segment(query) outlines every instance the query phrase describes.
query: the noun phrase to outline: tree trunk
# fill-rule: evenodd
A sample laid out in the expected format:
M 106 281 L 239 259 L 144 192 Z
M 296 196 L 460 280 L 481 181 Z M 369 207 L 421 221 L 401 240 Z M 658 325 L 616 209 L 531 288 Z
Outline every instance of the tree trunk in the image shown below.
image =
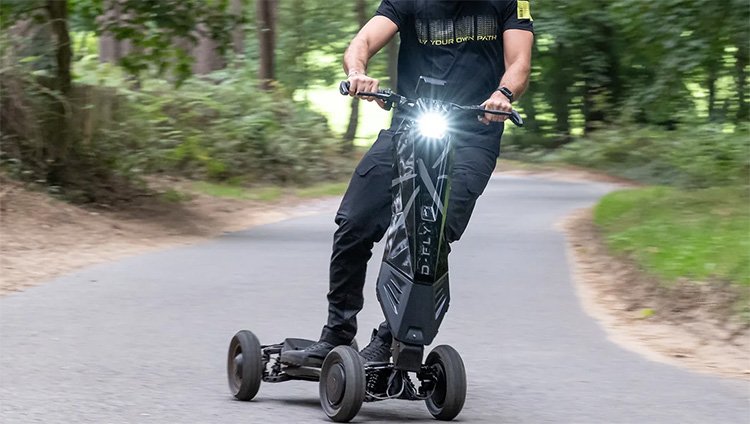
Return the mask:
M 583 104 L 584 126 L 584 133 L 587 135 L 599 128 L 601 124 L 605 119 L 606 115 L 604 111 L 600 100 L 604 95 L 604 89 L 593 83 L 589 80 L 584 82 Z
M 66 95 L 70 92 L 71 84 L 71 70 L 72 50 L 71 41 L 67 25 L 68 13 L 68 5 L 67 0 L 47 0 L 46 7 L 49 14 L 50 21 L 49 23 L 54 37 L 55 45 L 56 68 L 55 75 L 57 89 Z
M 349 151 L 353 150 L 353 143 L 358 129 L 359 117 L 359 108 L 360 100 L 356 97 L 352 99 L 350 117 L 346 132 L 343 139 L 343 143 L 342 147 L 344 151 Z M 356 0 L 355 7 L 355 11 L 360 28 L 361 28 L 367 23 L 366 0 Z
M 101 63 L 116 63 L 119 58 L 117 53 L 119 41 L 108 31 L 103 29 L 109 25 L 109 23 L 117 21 L 119 16 L 119 8 L 117 2 L 114 0 L 105 0 L 103 4 L 104 13 L 97 18 L 99 28 L 102 30 L 99 40 L 99 59 Z
M 49 20 L 48 24 L 51 29 L 53 38 L 55 55 L 55 69 L 52 87 L 60 93 L 58 96 L 49 96 L 50 114 L 44 129 L 45 136 L 44 141 L 43 155 L 49 166 L 47 170 L 47 181 L 53 184 L 64 182 L 66 178 L 66 174 L 69 170 L 66 161 L 70 147 L 71 136 L 70 131 L 68 95 L 70 95 L 72 86 L 71 69 L 72 50 L 70 37 L 67 24 L 68 14 L 68 0 L 47 0 L 46 4 Z
M 271 88 L 271 83 L 275 78 L 274 56 L 275 52 L 275 41 L 277 0 L 256 0 L 257 14 L 257 23 L 259 38 L 260 58 L 259 75 L 259 79 L 261 83 L 261 88 L 267 90 Z
M 225 64 L 224 59 L 218 50 L 218 43 L 212 38 L 208 27 L 204 24 L 199 24 L 198 29 L 197 43 L 192 50 L 194 60 L 192 68 L 194 74 L 200 75 L 204 75 L 217 70 L 224 68 Z
M 131 41 L 127 40 L 117 40 L 114 35 L 107 31 L 103 31 L 99 38 L 99 59 L 101 63 L 117 63 L 131 52 L 133 47 Z M 105 0 L 104 7 L 105 13 L 98 18 L 100 29 L 113 23 L 118 24 L 122 22 L 122 7 L 121 0 Z
M 571 53 L 571 49 L 557 42 L 555 48 L 555 52 L 551 62 L 549 72 L 552 77 L 540 82 L 547 85 L 545 91 L 546 99 L 551 108 L 555 118 L 554 130 L 556 139 L 553 146 L 559 146 L 568 143 L 571 139 L 571 132 L 569 119 L 570 115 L 571 94 L 569 88 L 574 84 L 573 73 L 567 65 Z
M 524 113 L 524 131 L 535 134 L 541 134 L 541 129 L 538 120 L 536 119 L 537 113 L 536 106 L 534 101 L 534 97 L 532 93 L 527 93 L 519 100 L 519 104 L 522 108 Z
M 534 94 L 534 86 L 529 86 L 527 91 L 518 101 L 525 115 L 524 119 L 525 123 L 525 130 L 531 133 L 536 134 L 542 137 L 542 132 L 539 121 L 537 119 L 538 114 L 535 101 L 536 101 Z M 535 38 L 532 48 L 532 57 L 538 57 L 539 53 L 537 42 Z M 536 69 L 532 67 L 532 75 Z
M 558 139 L 557 145 L 561 145 L 565 144 L 570 141 L 571 131 L 570 132 L 569 111 L 569 107 L 565 106 L 557 109 L 555 115 L 556 119 L 555 124 L 555 128 Z
M 244 55 L 245 50 L 244 41 L 244 9 L 243 0 L 231 0 L 230 9 L 231 14 L 237 18 L 239 22 L 237 23 L 232 31 L 231 40 L 232 38 L 232 49 L 236 56 Z
M 717 120 L 716 107 L 716 92 L 717 70 L 715 66 L 710 66 L 708 73 L 707 81 L 708 93 L 708 119 L 712 122 Z
M 736 117 L 736 122 L 739 123 L 747 122 L 750 118 L 750 105 L 748 105 L 747 92 L 748 88 L 747 83 L 748 76 L 746 71 L 747 67 L 750 62 L 750 48 L 748 47 L 747 40 L 740 40 L 737 44 L 737 50 L 735 54 L 735 81 L 738 94 L 738 107 Z
M 367 7 L 366 0 L 356 0 L 355 7 L 355 12 L 360 29 L 367 23 Z
M 117 41 L 111 34 L 107 33 L 102 33 L 99 38 L 99 61 L 102 63 L 115 63 L 117 60 L 116 53 L 117 45 L 116 47 Z
M 353 150 L 353 143 L 357 132 L 359 120 L 359 111 L 360 99 L 354 97 L 351 101 L 351 110 L 350 117 L 346 132 L 343 139 L 342 150 L 348 152 Z
M 616 44 L 613 26 L 607 20 L 598 15 L 591 23 L 597 35 L 591 44 L 592 52 L 604 61 L 604 67 L 584 63 L 583 71 L 584 75 L 583 109 L 584 121 L 584 130 L 587 134 L 600 128 L 608 121 L 609 113 L 621 95 L 621 83 L 619 75 L 619 56 L 614 47 Z

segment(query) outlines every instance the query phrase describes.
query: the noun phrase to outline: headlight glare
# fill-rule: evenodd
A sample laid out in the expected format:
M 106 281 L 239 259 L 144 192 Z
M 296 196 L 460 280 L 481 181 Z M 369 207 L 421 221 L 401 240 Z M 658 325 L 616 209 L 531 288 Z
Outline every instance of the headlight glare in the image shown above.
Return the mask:
M 418 125 L 421 133 L 424 137 L 432 139 L 440 139 L 445 136 L 448 128 L 446 117 L 441 113 L 430 111 L 431 112 L 426 112 L 418 118 Z

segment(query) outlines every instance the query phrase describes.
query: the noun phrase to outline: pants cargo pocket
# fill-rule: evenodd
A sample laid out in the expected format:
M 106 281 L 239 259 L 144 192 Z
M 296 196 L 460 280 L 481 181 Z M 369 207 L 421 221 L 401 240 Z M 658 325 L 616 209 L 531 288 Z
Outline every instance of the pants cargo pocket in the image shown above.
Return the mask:
M 454 174 L 451 186 L 451 195 L 448 206 L 448 212 L 446 230 L 446 236 L 449 242 L 458 241 L 465 231 L 478 198 L 484 192 L 489 180 L 489 176 L 476 173 L 464 172 Z

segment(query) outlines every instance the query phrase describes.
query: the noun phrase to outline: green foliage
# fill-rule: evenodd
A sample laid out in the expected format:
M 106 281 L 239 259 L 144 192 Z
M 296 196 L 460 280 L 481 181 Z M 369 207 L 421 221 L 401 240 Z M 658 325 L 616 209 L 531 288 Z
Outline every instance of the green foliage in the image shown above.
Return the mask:
M 45 0 L 5 0 L 0 3 L 0 29 L 6 30 L 15 24 L 20 20 L 25 19 L 30 19 L 41 18 L 41 16 L 44 12 Z
M 75 86 L 65 97 L 55 89 L 50 76 L 41 72 L 34 72 L 30 61 L 16 61 L 14 56 L 4 49 L 5 54 L 0 57 L 0 91 L 4 94 L 0 99 L 0 164 L 18 178 L 54 186 L 57 193 L 64 184 L 72 196 L 84 201 L 90 200 L 93 193 L 101 190 L 110 191 L 118 184 L 117 177 L 111 173 L 121 146 L 101 146 L 90 141 L 100 135 L 102 125 L 111 119 L 116 100 L 112 90 L 97 90 L 84 86 Z M 6 47 L 9 42 L 7 38 L 1 38 L 0 45 Z M 60 125 L 61 117 L 65 125 Z
M 334 0 L 323 2 L 311 0 L 300 0 L 298 1 L 281 1 L 279 8 L 279 36 L 277 52 L 278 76 L 280 83 L 291 90 L 308 87 L 312 85 L 329 85 L 334 82 L 336 77 L 342 77 L 341 56 L 351 37 L 359 28 L 354 15 L 354 3 L 350 0 Z M 321 31 L 321 25 L 326 27 L 326 31 Z
M 122 59 L 120 64 L 136 76 L 149 69 L 156 69 L 159 76 L 170 70 L 179 84 L 191 75 L 192 58 L 188 50 L 197 40 L 198 32 L 205 32 L 214 40 L 221 53 L 225 53 L 232 29 L 242 21 L 228 12 L 228 0 L 196 0 L 162 1 L 120 0 L 121 10 L 117 15 L 108 16 L 101 9 L 97 15 L 110 19 L 103 19 L 98 27 L 99 31 L 112 33 L 117 40 L 129 40 L 133 45 L 132 51 Z
M 640 128 L 603 130 L 566 146 L 547 158 L 602 170 L 612 174 L 648 183 L 667 184 L 685 187 L 706 187 L 750 183 L 750 133 L 746 127 L 739 127 L 733 132 L 724 132 L 720 126 L 706 125 L 672 131 L 666 131 L 656 128 Z
M 121 59 L 120 65 L 134 76 L 141 77 L 145 71 L 153 70 L 157 76 L 168 75 L 178 84 L 190 76 L 192 59 L 189 50 L 195 43 L 201 31 L 215 40 L 221 53 L 226 51 L 232 29 L 241 24 L 243 19 L 230 13 L 228 9 L 228 0 L 166 0 L 154 1 L 132 0 L 54 0 L 67 2 L 69 16 L 68 27 L 78 31 L 93 31 L 112 34 L 117 40 L 128 40 L 132 46 L 129 53 Z M 48 20 L 45 10 L 46 0 L 7 0 L 0 3 L 0 26 L 5 30 L 17 24 L 30 20 L 43 24 Z M 44 55 L 54 55 L 54 51 L 46 47 Z
M 177 91 L 165 81 L 154 80 L 145 81 L 140 91 L 120 91 L 128 99 L 123 119 L 113 124 L 108 134 L 108 140 L 127 140 L 139 147 L 138 152 L 123 161 L 131 169 L 176 172 L 193 177 L 202 177 L 218 180 L 225 180 L 240 176 L 246 176 L 254 181 L 297 183 L 333 176 L 328 158 L 335 152 L 335 144 L 323 117 L 280 93 L 260 91 L 252 74 L 235 69 L 230 72 L 216 72 L 209 78 L 194 78 L 187 80 Z
M 329 86 L 345 78 L 341 64 L 343 54 L 349 42 L 360 29 L 355 12 L 355 1 L 349 0 L 283 0 L 279 4 L 277 58 L 277 77 L 280 84 L 291 92 L 316 86 Z M 378 54 L 371 61 L 368 68 L 368 73 L 383 80 L 387 76 L 385 54 Z M 373 16 L 380 0 L 366 0 L 366 13 L 368 17 Z M 257 45 L 253 42 L 250 47 L 250 58 L 257 59 Z
M 65 169 L 66 175 L 58 181 L 66 186 L 64 192 L 84 202 L 104 197 L 118 185 L 111 178 L 128 179 L 149 172 L 167 172 L 220 181 L 240 178 L 254 182 L 283 183 L 307 183 L 338 176 L 337 167 L 331 164 L 337 148 L 324 117 L 310 110 L 304 103 L 296 102 L 282 93 L 260 91 L 253 73 L 238 63 L 227 72 L 217 72 L 209 78 L 191 78 L 178 90 L 168 81 L 155 79 L 143 80 L 139 90 L 129 89 L 127 75 L 111 65 L 99 65 L 94 57 L 79 63 L 75 70 L 78 78 L 72 92 L 65 102 L 71 127 L 71 139 L 76 141 L 60 157 L 60 162 L 50 162 L 47 141 L 56 136 L 48 131 L 49 99 L 58 99 L 55 92 L 46 88 L 20 64 L 4 63 L 2 78 L 3 104 L 0 164 L 21 179 L 48 183 L 52 168 Z
M 738 0 L 707 3 L 690 0 L 618 0 L 594 4 L 585 0 L 533 3 L 537 38 L 534 57 L 532 85 L 521 105 L 534 125 L 529 129 L 548 145 L 558 145 L 570 141 L 570 135 L 590 132 L 613 123 L 633 121 L 672 127 L 679 122 L 746 122 L 750 117 L 748 110 L 750 51 L 750 2 Z
M 649 271 L 670 281 L 683 277 L 700 281 L 718 279 L 750 286 L 750 191 L 745 187 L 730 187 L 685 191 L 663 187 L 649 188 L 616 192 L 605 197 L 595 209 L 595 222 L 603 229 L 608 243 L 614 250 L 628 254 Z

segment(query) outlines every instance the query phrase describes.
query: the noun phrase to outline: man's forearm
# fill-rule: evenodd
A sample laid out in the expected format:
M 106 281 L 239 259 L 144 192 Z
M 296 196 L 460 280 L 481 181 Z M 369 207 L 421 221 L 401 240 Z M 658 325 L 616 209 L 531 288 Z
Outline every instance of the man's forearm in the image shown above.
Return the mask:
M 343 67 L 346 74 L 349 75 L 354 72 L 365 74 L 370 56 L 369 53 L 369 47 L 366 41 L 358 37 L 356 37 L 350 44 L 344 55 Z
M 514 98 L 518 99 L 521 97 L 528 87 L 530 74 L 530 64 L 525 60 L 518 60 L 510 65 L 506 70 L 505 74 L 504 74 L 500 83 L 500 87 L 506 87 L 514 94 Z
M 369 60 L 374 55 L 391 40 L 398 30 L 396 24 L 389 19 L 383 16 L 375 16 L 363 27 L 350 43 L 344 55 L 343 65 L 345 73 L 350 77 L 354 74 L 365 74 Z

